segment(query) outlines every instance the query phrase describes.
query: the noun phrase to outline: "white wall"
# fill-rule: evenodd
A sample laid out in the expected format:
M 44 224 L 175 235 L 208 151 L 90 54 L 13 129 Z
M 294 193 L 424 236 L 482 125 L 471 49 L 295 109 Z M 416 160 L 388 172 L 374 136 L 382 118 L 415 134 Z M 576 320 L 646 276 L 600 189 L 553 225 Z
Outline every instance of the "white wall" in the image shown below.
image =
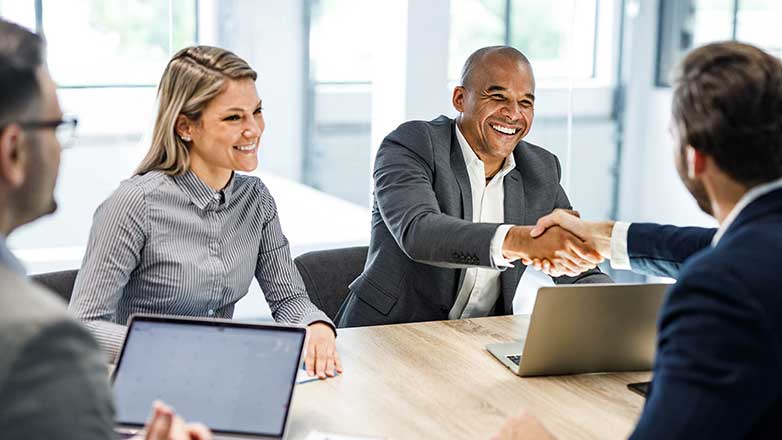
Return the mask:
M 266 127 L 261 146 L 259 171 L 268 171 L 297 181 L 301 180 L 302 167 L 305 81 L 304 62 L 304 0 L 222 0 L 217 3 L 217 43 L 235 52 L 246 60 L 258 73 L 257 87 L 264 104 Z
M 686 225 L 715 225 L 714 220 L 701 212 L 680 181 L 674 166 L 674 145 L 667 131 L 670 117 L 671 89 L 654 87 L 654 79 L 659 5 L 658 0 L 645 0 L 639 3 L 640 7 L 636 18 L 630 18 L 631 32 L 629 44 L 625 51 L 630 67 L 627 101 L 628 105 L 625 117 L 627 128 L 625 132 L 620 189 L 620 219 L 631 221 L 648 221 Z

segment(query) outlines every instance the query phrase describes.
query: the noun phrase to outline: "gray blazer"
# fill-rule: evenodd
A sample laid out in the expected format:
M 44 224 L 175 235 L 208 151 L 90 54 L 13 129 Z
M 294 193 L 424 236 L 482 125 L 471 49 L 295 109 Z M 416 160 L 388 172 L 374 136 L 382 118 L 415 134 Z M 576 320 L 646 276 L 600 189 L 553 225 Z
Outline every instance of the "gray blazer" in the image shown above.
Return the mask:
M 113 424 L 114 414 L 107 367 L 96 343 L 87 331 L 66 313 L 65 303 L 53 294 L 32 284 L 0 265 L 0 439 L 114 439 Z
M 490 254 L 490 242 L 499 224 L 472 222 L 471 189 L 466 165 L 454 132 L 454 120 L 442 115 L 433 121 L 412 121 L 403 124 L 384 139 L 377 153 L 374 172 L 375 191 L 369 250 L 363 273 L 350 285 L 350 292 L 337 317 L 340 327 L 447 319 L 467 267 L 494 267 Z M 504 212 L 506 224 L 530 225 L 556 208 L 572 208 L 560 183 L 561 168 L 556 155 L 522 140 L 513 152 L 517 167 L 504 177 Z M 495 308 L 495 314 L 512 314 L 512 300 L 525 266 L 517 264 L 501 274 L 501 296 Z M 576 277 L 561 277 L 554 280 L 558 283 L 584 283 L 611 282 L 610 278 L 598 270 L 593 270 Z

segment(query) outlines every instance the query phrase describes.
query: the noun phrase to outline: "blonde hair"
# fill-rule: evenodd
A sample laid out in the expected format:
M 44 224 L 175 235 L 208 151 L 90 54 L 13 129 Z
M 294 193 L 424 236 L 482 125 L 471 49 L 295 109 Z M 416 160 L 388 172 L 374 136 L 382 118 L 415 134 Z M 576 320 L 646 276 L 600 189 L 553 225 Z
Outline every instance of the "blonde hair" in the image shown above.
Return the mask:
M 257 73 L 242 59 L 230 51 L 221 48 L 206 46 L 194 46 L 180 50 L 169 62 L 162 76 L 158 89 L 158 110 L 155 122 L 150 149 L 134 173 L 143 174 L 153 170 L 160 170 L 170 175 L 180 175 L 189 169 L 190 162 L 189 147 L 176 133 L 175 128 L 178 116 L 182 114 L 192 121 L 198 122 L 206 105 L 223 90 L 226 79 L 257 79 Z

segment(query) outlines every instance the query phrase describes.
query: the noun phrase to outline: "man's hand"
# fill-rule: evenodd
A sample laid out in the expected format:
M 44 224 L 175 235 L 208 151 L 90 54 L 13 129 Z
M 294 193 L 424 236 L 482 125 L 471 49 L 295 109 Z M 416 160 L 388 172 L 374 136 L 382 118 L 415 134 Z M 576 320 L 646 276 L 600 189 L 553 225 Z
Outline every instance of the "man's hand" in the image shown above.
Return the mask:
M 553 440 L 556 438 L 549 432 L 545 428 L 534 416 L 523 410 L 516 416 L 508 418 L 498 433 L 493 436 L 491 440 L 522 440 L 526 439 L 543 440 Z
M 576 235 L 589 246 L 597 251 L 602 259 L 611 259 L 611 238 L 614 222 L 610 221 L 600 222 L 587 222 L 580 219 L 578 215 L 571 211 L 560 209 L 556 209 L 550 214 L 539 219 L 536 225 L 530 232 L 531 237 L 537 237 L 544 233 L 549 228 L 557 226 L 565 229 Z M 522 264 L 531 264 L 537 269 L 551 275 L 557 273 L 555 265 L 552 261 L 536 258 L 522 260 Z
M 343 372 L 340 359 L 336 349 L 335 335 L 332 327 L 322 322 L 317 322 L 308 326 L 308 341 L 307 352 L 305 360 L 305 366 L 309 375 L 313 376 L 317 375 L 319 378 L 324 379 L 328 376 L 333 377 L 338 373 Z
M 560 227 L 552 226 L 543 234 L 536 237 L 530 237 L 531 227 L 521 226 L 514 226 L 509 232 L 503 244 L 503 255 L 510 260 L 521 259 L 523 263 L 528 264 L 535 260 L 550 262 L 550 268 L 549 275 L 558 276 L 564 275 L 575 276 L 581 273 L 594 268 L 603 260 L 599 253 L 575 235 Z
M 201 424 L 189 423 L 185 423 L 183 419 L 175 414 L 171 408 L 161 402 L 157 401 L 153 403 L 153 411 L 145 428 L 145 434 L 142 440 L 211 440 L 212 436 L 210 430 L 205 426 Z M 141 437 L 137 436 L 133 439 L 141 440 Z

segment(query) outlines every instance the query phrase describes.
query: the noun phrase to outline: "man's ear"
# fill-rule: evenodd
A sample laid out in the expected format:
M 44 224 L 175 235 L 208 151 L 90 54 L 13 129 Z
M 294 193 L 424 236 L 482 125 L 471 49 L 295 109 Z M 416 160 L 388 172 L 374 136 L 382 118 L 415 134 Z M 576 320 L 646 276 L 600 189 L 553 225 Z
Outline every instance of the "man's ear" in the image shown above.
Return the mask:
M 5 127 L 0 132 L 0 181 L 13 188 L 17 188 L 21 186 L 26 178 L 25 167 L 25 162 L 30 157 L 24 149 L 23 140 L 23 131 L 19 125 L 15 123 L 11 123 Z
M 688 144 L 685 149 L 687 172 L 688 177 L 691 179 L 698 177 L 703 174 L 707 167 L 708 155 Z
M 175 131 L 177 135 L 185 140 L 192 139 L 192 123 L 187 116 L 181 114 L 177 116 L 175 124 Z
M 464 102 L 466 90 L 463 86 L 456 86 L 453 91 L 452 99 L 452 103 L 455 109 L 460 113 L 462 113 L 464 108 Z

